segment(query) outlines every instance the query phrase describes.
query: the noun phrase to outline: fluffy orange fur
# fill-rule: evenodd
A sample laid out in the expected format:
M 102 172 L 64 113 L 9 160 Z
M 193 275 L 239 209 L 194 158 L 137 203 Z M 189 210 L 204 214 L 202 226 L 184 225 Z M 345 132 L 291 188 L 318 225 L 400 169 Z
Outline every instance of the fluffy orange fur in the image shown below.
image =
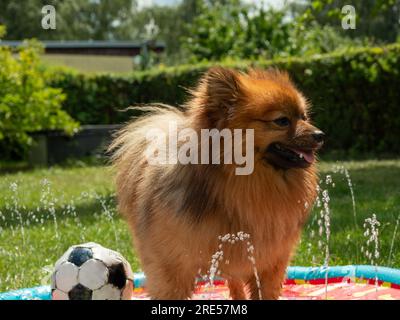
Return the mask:
M 211 256 L 218 250 L 218 236 L 243 231 L 250 234 L 255 250 L 254 255 L 260 280 L 262 299 L 278 299 L 289 260 L 316 196 L 317 176 L 315 163 L 303 167 L 283 168 L 279 166 L 279 158 L 267 151 L 272 142 L 315 150 L 321 145 L 312 140 L 312 133 L 317 130 L 308 120 L 308 105 L 306 100 L 293 84 L 287 74 L 274 70 L 265 71 L 253 70 L 247 73 L 216 67 L 208 71 L 201 79 L 197 87 L 191 91 L 192 97 L 182 111 L 171 107 L 154 107 L 153 112 L 127 125 L 116 137 L 111 147 L 114 162 L 117 172 L 116 180 L 119 209 L 128 222 L 143 269 L 147 277 L 147 290 L 152 299 L 186 299 L 191 297 L 198 271 L 205 273 L 210 267 Z M 255 129 L 255 157 L 254 172 L 246 176 L 235 175 L 235 165 L 191 164 L 150 165 L 143 154 L 148 144 L 145 138 L 146 132 L 155 127 L 168 132 L 169 121 L 176 121 L 179 129 L 190 127 L 194 129 L 228 128 Z M 219 268 L 228 282 L 232 299 L 258 299 L 258 289 L 245 244 L 236 244 L 224 246 L 224 258 L 229 260 L 229 264 L 221 262 Z M 290 126 L 278 127 L 273 120 L 283 116 L 290 120 Z

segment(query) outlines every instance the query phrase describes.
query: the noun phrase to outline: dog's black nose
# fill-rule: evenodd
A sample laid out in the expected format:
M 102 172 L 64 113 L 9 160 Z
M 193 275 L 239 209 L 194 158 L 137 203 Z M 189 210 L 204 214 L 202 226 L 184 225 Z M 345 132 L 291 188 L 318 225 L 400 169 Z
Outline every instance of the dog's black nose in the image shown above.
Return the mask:
M 325 135 L 325 133 L 319 130 L 315 131 L 314 132 L 312 135 L 312 136 L 316 142 L 320 143 L 324 141 Z

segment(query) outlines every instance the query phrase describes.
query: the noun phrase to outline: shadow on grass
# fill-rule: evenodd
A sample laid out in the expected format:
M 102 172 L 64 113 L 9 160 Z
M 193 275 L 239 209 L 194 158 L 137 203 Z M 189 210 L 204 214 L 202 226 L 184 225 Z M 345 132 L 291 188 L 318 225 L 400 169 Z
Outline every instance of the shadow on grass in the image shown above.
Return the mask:
M 0 176 L 2 175 L 15 173 L 22 172 L 26 172 L 33 171 L 39 169 L 48 169 L 52 167 L 66 169 L 70 168 L 93 167 L 100 166 L 104 166 L 108 164 L 108 157 L 96 157 L 92 156 L 79 159 L 67 159 L 61 163 L 56 164 L 48 166 L 32 166 L 29 162 L 25 161 L 0 161 Z
M 81 224 L 88 223 L 97 217 L 97 215 L 105 215 L 114 218 L 119 216 L 115 209 L 116 207 L 116 200 L 114 194 L 101 195 L 101 201 L 98 199 L 88 199 L 88 201 L 75 202 L 74 209 L 68 209 L 68 203 L 55 207 L 55 214 L 56 220 L 60 222 L 65 219 L 71 219 L 78 218 Z M 0 227 L 5 229 L 9 228 L 20 227 L 22 222 L 25 228 L 27 225 L 32 226 L 41 224 L 52 223 L 54 222 L 54 217 L 50 211 L 40 207 L 38 212 L 36 209 L 28 208 L 18 208 L 18 212 L 4 206 L 0 208 Z M 1 214 L 4 218 L 2 219 Z
M 0 161 L 0 176 L 2 175 L 16 173 L 21 172 L 25 172 L 33 169 L 27 162 L 17 161 L 19 162 L 14 162 Z

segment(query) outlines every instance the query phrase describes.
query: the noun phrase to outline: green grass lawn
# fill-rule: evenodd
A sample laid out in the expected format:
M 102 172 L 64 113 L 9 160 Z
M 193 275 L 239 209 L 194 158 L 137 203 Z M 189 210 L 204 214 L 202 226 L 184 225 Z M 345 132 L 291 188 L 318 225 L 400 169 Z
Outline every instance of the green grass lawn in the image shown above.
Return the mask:
M 139 270 L 140 266 L 132 250 L 130 235 L 124 222 L 118 218 L 115 207 L 112 173 L 109 168 L 100 166 L 41 169 L 12 173 L 0 173 L 0 291 L 49 283 L 49 274 L 54 263 L 70 245 L 84 242 L 93 241 L 120 252 L 129 260 L 134 270 Z M 400 231 L 394 235 L 400 211 L 400 160 L 387 160 L 383 161 L 364 161 L 339 163 L 327 162 L 321 163 L 321 188 L 328 191 L 330 196 L 331 232 L 329 244 L 330 258 L 329 265 L 360 264 L 371 264 L 370 259 L 366 257 L 367 246 L 363 228 L 364 220 L 375 213 L 381 224 L 379 230 L 379 246 L 380 254 L 377 264 L 394 267 L 400 267 Z M 325 233 L 320 234 L 319 229 L 321 207 L 315 206 L 294 259 L 292 265 L 316 266 L 323 265 L 325 256 Z M 333 173 L 334 165 L 342 165 L 348 169 L 353 184 L 356 203 L 356 224 L 355 222 L 351 197 L 346 177 L 341 172 Z M 327 175 L 331 175 L 334 185 L 325 183 Z M 390 255 L 392 242 L 394 246 Z

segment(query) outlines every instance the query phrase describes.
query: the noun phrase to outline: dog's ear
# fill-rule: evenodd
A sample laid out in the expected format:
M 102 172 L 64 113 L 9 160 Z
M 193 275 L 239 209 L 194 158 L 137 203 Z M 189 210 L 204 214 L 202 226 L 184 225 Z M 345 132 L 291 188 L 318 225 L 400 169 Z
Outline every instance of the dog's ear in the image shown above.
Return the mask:
M 203 114 L 203 119 L 206 118 L 208 122 L 206 125 L 219 128 L 225 126 L 225 120 L 227 119 L 235 112 L 236 108 L 239 104 L 239 99 L 244 96 L 241 79 L 241 74 L 237 71 L 221 67 L 213 67 L 206 72 L 201 78 L 197 87 L 190 91 L 192 98 L 188 104 L 192 109 L 193 112 L 198 112 Z
M 234 70 L 221 67 L 213 67 L 205 74 L 202 80 L 206 87 L 206 93 L 209 106 L 228 109 L 234 107 L 240 96 L 241 90 L 240 74 Z

